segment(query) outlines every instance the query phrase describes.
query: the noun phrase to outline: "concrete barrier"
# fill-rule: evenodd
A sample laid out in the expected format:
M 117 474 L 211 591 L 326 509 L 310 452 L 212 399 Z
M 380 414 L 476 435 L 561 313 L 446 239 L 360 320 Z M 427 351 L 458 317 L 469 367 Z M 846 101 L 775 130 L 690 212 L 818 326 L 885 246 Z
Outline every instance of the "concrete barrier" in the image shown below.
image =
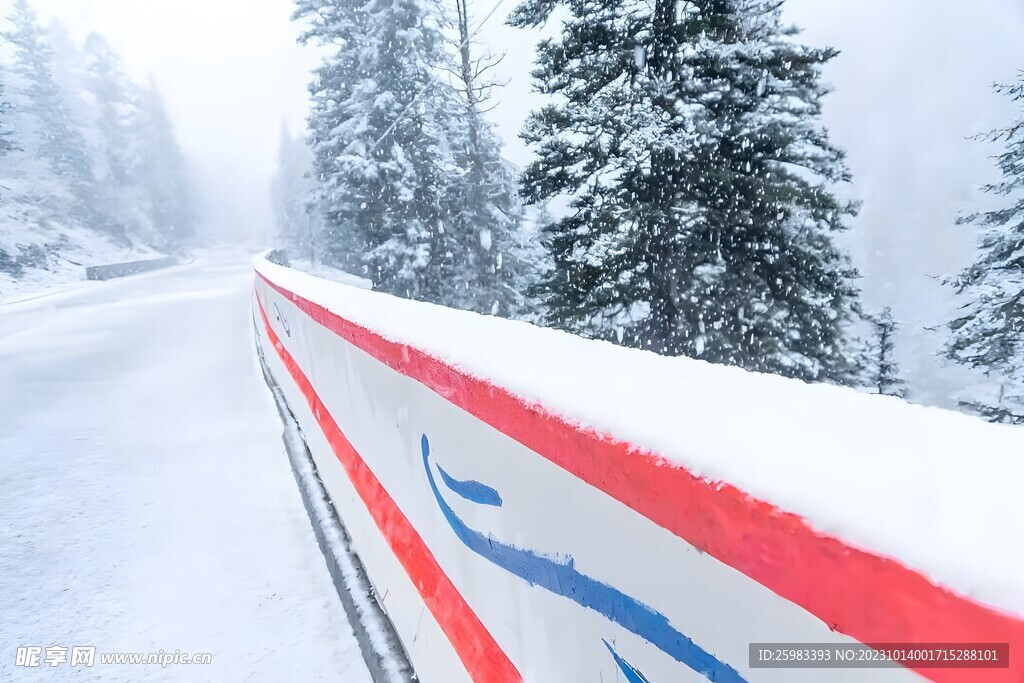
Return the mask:
M 639 682 L 714 681 L 1024 681 L 1024 583 L 1019 577 L 1019 527 L 1024 507 L 1006 477 L 1019 483 L 1021 432 L 832 387 L 817 387 L 687 360 L 663 358 L 516 323 L 430 306 L 320 280 L 258 259 L 253 313 L 269 367 L 299 423 L 317 469 L 420 680 L 430 683 L 466 681 Z M 903 661 L 907 665 L 874 669 L 882 644 L 953 645 L 970 643 L 999 661 Z M 955 488 L 936 499 L 933 485 L 920 475 L 962 460 L 965 470 L 946 482 Z M 786 668 L 761 667 L 756 650 L 765 650 Z M 958 459 L 956 449 L 966 440 L 978 450 Z
M 166 257 L 156 259 L 97 266 L 86 267 L 86 276 L 87 280 L 101 281 L 119 278 L 177 265 L 179 260 L 175 257 Z

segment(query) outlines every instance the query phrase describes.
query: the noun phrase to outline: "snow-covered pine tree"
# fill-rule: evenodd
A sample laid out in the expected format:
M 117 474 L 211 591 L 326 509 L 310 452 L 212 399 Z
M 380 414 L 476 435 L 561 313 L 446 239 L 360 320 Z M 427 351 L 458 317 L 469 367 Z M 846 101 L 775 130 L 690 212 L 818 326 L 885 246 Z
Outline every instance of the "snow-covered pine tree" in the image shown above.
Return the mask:
M 328 51 L 309 88 L 312 100 L 308 123 L 308 142 L 313 155 L 313 188 L 306 210 L 319 223 L 320 231 L 317 242 L 320 259 L 354 273 L 365 274 L 361 258 L 365 247 L 360 233 L 345 219 L 356 209 L 339 183 L 340 158 L 354 144 L 350 128 L 359 124 L 353 120 L 355 113 L 347 106 L 364 74 L 360 75 L 360 55 L 355 43 L 363 32 L 367 19 L 361 5 L 353 0 L 298 0 L 293 19 L 303 22 L 304 28 L 299 40 L 304 44 L 317 44 Z
M 899 324 L 893 319 L 891 307 L 885 307 L 879 316 L 871 318 L 871 323 L 875 331 L 877 356 L 874 365 L 872 383 L 878 394 L 893 396 L 904 398 L 906 393 L 905 384 L 900 375 L 899 364 L 894 360 L 895 342 L 895 335 Z
M 849 179 L 842 152 L 830 142 L 820 120 L 820 99 L 827 93 L 819 72 L 837 51 L 804 46 L 795 39 L 796 30 L 781 23 L 781 0 L 655 0 L 651 3 L 634 0 L 525 0 L 509 18 L 519 27 L 540 25 L 561 4 L 569 13 L 560 38 L 541 42 L 534 76 L 540 90 L 558 99 L 531 116 L 522 136 L 537 147 L 539 158 L 524 172 L 524 197 L 531 203 L 566 194 L 571 198 L 571 213 L 544 228 L 556 269 L 537 291 L 549 308 L 551 322 L 587 336 L 608 339 L 670 355 L 685 355 L 815 381 L 853 382 L 860 369 L 848 341 L 848 324 L 860 315 L 854 269 L 832 239 L 857 206 L 836 197 L 831 186 Z
M 0 60 L 0 273 L 16 278 L 24 274 L 24 265 L 21 260 L 23 251 L 19 242 L 27 226 L 45 222 L 48 217 L 38 207 L 45 203 L 51 203 L 56 196 L 66 199 L 66 187 L 55 179 L 48 165 L 26 154 L 16 110 L 8 96 L 13 75 L 4 60 Z M 0 48 L 5 48 L 6 38 L 0 33 Z M 50 182 L 39 182 L 40 178 L 45 176 Z
M 452 97 L 443 88 L 438 71 L 444 60 L 443 40 L 435 8 L 418 0 L 373 0 L 350 7 L 340 2 L 302 3 L 297 18 L 305 18 L 322 7 L 325 14 L 314 21 L 307 38 L 338 47 L 321 69 L 313 89 L 314 103 L 309 122 L 317 175 L 322 186 L 320 206 L 325 217 L 325 258 L 345 266 L 371 278 L 378 290 L 439 303 L 452 285 L 452 252 L 445 228 L 444 201 L 450 154 L 445 134 L 445 120 L 455 114 L 451 109 Z
M 488 55 L 477 57 L 472 52 L 479 47 L 471 35 L 470 0 L 454 0 L 457 22 L 451 38 L 454 49 L 453 82 L 461 115 L 448 120 L 452 151 L 457 172 L 449 184 L 447 225 L 451 233 L 449 248 L 456 252 L 453 261 L 453 286 L 446 294 L 444 304 L 484 313 L 517 316 L 527 313 L 531 308 L 525 294 L 536 278 L 537 266 L 523 234 L 523 210 L 518 194 L 518 172 L 501 156 L 501 143 L 492 126 L 485 118 L 494 85 L 487 74 L 502 58 Z
M 135 164 L 136 181 L 147 206 L 150 223 L 154 229 L 155 245 L 171 251 L 180 250 L 195 238 L 197 230 L 197 218 L 193 193 L 187 161 L 176 136 L 162 97 L 155 82 L 151 80 L 146 86 L 138 89 L 138 106 L 133 129 L 138 136 L 138 158 Z
M 138 127 L 138 93 L 135 85 L 125 74 L 119 57 L 106 39 L 97 33 L 91 33 L 85 41 L 84 54 L 86 85 L 91 97 L 97 162 L 96 173 L 108 213 L 125 226 L 129 234 L 148 244 L 157 244 L 156 229 L 151 220 L 147 198 L 139 185 L 139 172 L 143 165 L 141 154 L 142 135 Z
M 4 81 L 2 71 L 4 67 L 0 63 L 0 157 L 14 148 L 13 133 L 10 123 L 11 110 L 11 106 L 5 95 Z
M 4 65 L 0 62 L 0 223 L 6 224 L 8 219 L 11 200 L 10 194 L 12 190 L 7 183 L 7 164 L 5 158 L 14 148 L 15 144 L 12 131 L 9 125 L 10 106 L 5 97 L 4 86 L 5 78 Z M 17 276 L 19 269 L 17 262 L 4 248 L 0 246 L 0 273 L 5 273 Z
M 39 177 L 35 192 L 38 200 L 45 203 L 44 209 L 57 219 L 77 221 L 89 227 L 100 229 L 117 239 L 125 240 L 123 228 L 110 220 L 96 208 L 99 204 L 93 170 L 93 162 L 75 115 L 55 77 L 53 53 L 46 41 L 32 9 L 25 0 L 15 0 L 9 19 L 11 28 L 2 35 L 12 47 L 11 81 L 9 85 L 16 112 L 15 117 L 21 143 L 29 159 L 45 160 L 53 175 L 49 178 Z
M 185 160 L 155 82 L 141 88 L 125 72 L 120 57 L 103 36 L 92 32 L 86 39 L 84 50 L 84 74 L 91 104 L 98 176 L 109 213 L 126 226 L 131 236 L 148 245 L 173 251 L 183 245 L 195 234 L 196 222 Z
M 96 117 L 95 125 L 101 137 L 102 156 L 101 163 L 103 167 L 101 180 L 105 183 L 123 188 L 130 185 L 139 160 L 139 133 L 136 129 L 138 99 L 135 85 L 124 72 L 120 58 L 106 39 L 97 33 L 90 33 L 85 42 L 85 55 L 89 89 L 95 100 Z
M 53 77 L 64 94 L 65 102 L 76 114 L 75 119 L 82 129 L 85 136 L 90 137 L 93 117 L 91 111 L 91 95 L 88 89 L 89 76 L 85 64 L 85 56 L 81 48 L 68 29 L 59 19 L 53 17 L 46 28 L 45 39 L 53 52 Z
M 279 145 L 278 166 L 272 185 L 272 196 L 279 239 L 290 256 L 316 261 L 317 243 L 320 233 L 316 214 L 310 210 L 310 199 L 316 191 L 316 183 L 311 179 L 313 155 L 302 135 L 293 136 L 287 125 L 283 123 Z
M 952 333 L 946 348 L 948 356 L 954 361 L 982 371 L 1000 381 L 999 400 L 991 404 L 972 402 L 965 405 L 993 422 L 1024 423 L 1024 112 L 1008 126 L 979 136 L 982 141 L 1001 144 L 1004 150 L 994 158 L 1002 176 L 1001 180 L 983 187 L 984 192 L 1001 198 L 1006 204 L 1002 208 L 960 217 L 958 223 L 978 226 L 978 258 L 953 281 L 958 295 L 970 299 L 962 308 L 963 314 L 949 323 Z M 996 92 L 1024 106 L 1024 71 L 1019 80 L 1016 84 L 995 86 Z

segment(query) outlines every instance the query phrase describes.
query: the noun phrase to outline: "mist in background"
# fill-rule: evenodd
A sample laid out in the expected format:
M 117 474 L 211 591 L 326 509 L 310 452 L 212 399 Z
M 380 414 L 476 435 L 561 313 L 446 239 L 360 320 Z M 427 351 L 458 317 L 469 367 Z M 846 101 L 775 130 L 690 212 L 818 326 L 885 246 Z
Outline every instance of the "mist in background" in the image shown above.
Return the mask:
M 789 17 L 804 28 L 809 43 L 833 45 L 843 51 L 824 72 L 836 89 L 826 100 L 824 115 L 836 143 L 846 149 L 853 176 L 852 195 L 863 201 L 863 208 L 845 241 L 860 272 L 865 305 L 876 311 L 891 305 L 901 328 L 896 352 L 908 383 L 916 388 L 918 401 L 954 408 L 953 391 L 976 382 L 985 391 L 981 378 L 939 356 L 957 307 L 967 303 L 956 299 L 940 278 L 955 275 L 974 258 L 976 229 L 954 223 L 958 213 L 991 206 L 992 197 L 982 196 L 978 187 L 999 177 L 990 156 L 1001 150 L 968 138 L 1008 123 L 1015 112 L 1007 99 L 991 92 L 993 82 L 1013 82 L 1024 65 L 1024 4 L 1017 0 L 981 0 L 968 4 L 945 0 L 865 0 L 853 1 L 788 0 Z
M 119 52 L 132 75 L 143 80 L 152 75 L 162 91 L 182 145 L 193 166 L 205 234 L 259 247 L 272 241 L 273 224 L 268 184 L 276 166 L 277 143 L 283 119 L 296 131 L 303 126 L 306 109 L 306 86 L 319 55 L 296 44 L 298 29 L 290 20 L 293 7 L 289 0 L 145 0 L 33 0 L 33 4 L 44 23 L 56 15 L 79 41 L 92 30 L 103 34 Z

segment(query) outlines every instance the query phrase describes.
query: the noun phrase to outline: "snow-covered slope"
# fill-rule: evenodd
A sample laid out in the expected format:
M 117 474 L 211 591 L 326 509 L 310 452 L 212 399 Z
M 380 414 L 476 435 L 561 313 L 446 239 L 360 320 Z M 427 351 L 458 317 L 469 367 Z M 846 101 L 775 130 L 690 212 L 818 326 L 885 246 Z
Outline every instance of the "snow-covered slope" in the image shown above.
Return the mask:
M 22 208 L 9 204 L 0 207 L 0 301 L 16 299 L 71 282 L 84 279 L 86 266 L 116 263 L 157 257 L 163 255 L 144 246 L 117 244 L 99 232 L 76 226 L 68 226 L 36 220 L 26 220 Z

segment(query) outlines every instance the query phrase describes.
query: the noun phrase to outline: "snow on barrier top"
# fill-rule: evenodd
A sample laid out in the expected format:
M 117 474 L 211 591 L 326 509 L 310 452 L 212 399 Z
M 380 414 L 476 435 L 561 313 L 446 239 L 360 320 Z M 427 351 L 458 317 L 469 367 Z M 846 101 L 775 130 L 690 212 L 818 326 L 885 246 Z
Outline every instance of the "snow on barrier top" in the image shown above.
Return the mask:
M 804 383 L 683 358 L 668 358 L 516 322 L 462 312 L 333 283 L 257 259 L 258 280 L 319 325 L 680 538 L 817 617 L 830 629 L 864 643 L 1008 643 L 1016 657 L 1024 650 L 1024 544 L 1020 540 L 1024 501 L 1018 489 L 1024 478 L 1024 430 L 988 424 L 972 417 L 836 387 Z M 917 669 L 931 680 L 983 680 L 977 670 Z M 1024 680 L 1013 658 L 1011 668 L 984 680 Z

